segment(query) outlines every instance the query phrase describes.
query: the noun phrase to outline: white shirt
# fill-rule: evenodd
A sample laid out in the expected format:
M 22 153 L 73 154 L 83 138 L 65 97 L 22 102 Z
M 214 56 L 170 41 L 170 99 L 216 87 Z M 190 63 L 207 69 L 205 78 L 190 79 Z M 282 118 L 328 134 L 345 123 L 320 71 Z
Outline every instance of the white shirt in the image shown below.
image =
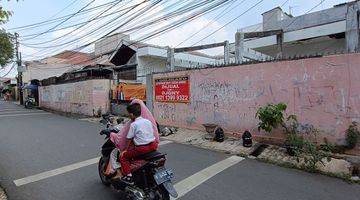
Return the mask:
M 145 145 L 155 141 L 154 131 L 153 128 L 153 124 L 148 120 L 141 117 L 137 117 L 134 122 L 131 123 L 129 131 L 127 135 L 127 139 L 133 139 L 135 145 Z

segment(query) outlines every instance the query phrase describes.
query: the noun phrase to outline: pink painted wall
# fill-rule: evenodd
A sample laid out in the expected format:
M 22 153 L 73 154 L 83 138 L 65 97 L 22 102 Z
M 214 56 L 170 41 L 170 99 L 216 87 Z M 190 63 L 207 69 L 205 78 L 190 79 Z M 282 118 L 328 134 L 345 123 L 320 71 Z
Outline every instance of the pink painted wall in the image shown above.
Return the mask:
M 302 124 L 311 124 L 323 131 L 322 135 L 327 137 L 331 141 L 340 143 L 344 142 L 345 131 L 352 121 L 359 121 L 360 115 L 360 54 L 349 54 L 317 58 L 289 61 L 256 64 L 230 67 L 195 70 L 154 75 L 154 78 L 190 75 L 191 93 L 191 100 L 189 104 L 179 103 L 166 103 L 154 102 L 154 113 L 160 124 L 196 129 L 203 129 L 202 124 L 207 123 L 214 123 L 224 127 L 226 131 L 240 133 L 247 129 L 258 135 L 265 135 L 265 133 L 257 131 L 257 121 L 255 114 L 258 108 L 269 103 L 275 103 L 284 102 L 288 104 L 288 114 L 297 114 Z
M 81 114 L 93 116 L 93 111 L 97 111 L 100 107 L 103 113 L 109 111 L 110 103 L 109 95 L 110 87 L 110 80 L 90 80 L 73 83 L 54 85 L 39 87 L 39 102 L 41 107 L 63 112 Z

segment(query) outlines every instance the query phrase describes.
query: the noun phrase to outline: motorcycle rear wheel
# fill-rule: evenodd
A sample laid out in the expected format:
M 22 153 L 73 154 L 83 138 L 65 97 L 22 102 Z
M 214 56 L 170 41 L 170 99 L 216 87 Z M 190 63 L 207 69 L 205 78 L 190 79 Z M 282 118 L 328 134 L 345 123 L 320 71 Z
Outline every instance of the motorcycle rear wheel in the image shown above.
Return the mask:
M 158 194 L 156 198 L 154 199 L 157 200 L 170 200 L 170 196 L 168 191 L 163 187 L 165 186 L 160 185 L 158 188 Z
M 104 173 L 106 169 L 107 165 L 107 161 L 102 157 L 101 157 L 98 163 L 98 172 L 102 183 L 106 186 L 110 186 L 111 184 L 110 180 L 106 176 Z

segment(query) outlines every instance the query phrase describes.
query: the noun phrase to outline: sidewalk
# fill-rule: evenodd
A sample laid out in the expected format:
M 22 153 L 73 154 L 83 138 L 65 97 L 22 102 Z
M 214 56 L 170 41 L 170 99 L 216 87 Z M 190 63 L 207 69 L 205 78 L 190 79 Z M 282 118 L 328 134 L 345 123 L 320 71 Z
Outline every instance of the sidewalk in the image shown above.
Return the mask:
M 208 137 L 208 133 L 207 133 L 203 131 L 193 130 L 178 128 L 177 132 L 174 134 L 168 135 L 170 136 L 163 137 L 164 139 L 173 141 L 179 143 L 191 145 L 196 146 L 202 148 L 218 151 L 226 153 L 231 154 L 247 157 L 248 157 L 250 153 L 254 151 L 254 146 L 255 146 L 256 142 L 254 143 L 253 147 L 249 148 L 243 147 L 242 145 L 242 141 L 241 139 L 231 138 L 226 138 L 226 140 L 225 141 L 221 143 L 206 139 Z
M 179 143 L 191 145 L 206 149 L 212 150 L 245 157 L 285 167 L 303 169 L 303 162 L 297 162 L 297 158 L 290 156 L 286 153 L 286 149 L 281 147 L 272 145 L 268 145 L 262 150 L 258 150 L 259 143 L 254 142 L 252 147 L 250 148 L 243 147 L 241 139 L 233 138 L 228 138 L 223 142 L 221 143 L 206 139 L 207 133 L 203 131 L 183 129 L 179 128 L 175 133 L 167 136 L 161 137 L 165 139 L 173 141 Z M 350 181 L 359 182 L 359 177 L 352 177 L 352 170 L 354 166 L 354 163 L 344 157 L 345 158 L 341 158 L 337 155 L 334 155 L 329 162 L 324 160 L 324 165 L 318 164 L 318 172 L 328 175 L 333 176 L 344 179 Z M 259 151 L 258 155 L 252 156 L 255 151 Z M 357 160 L 360 160 L 360 158 L 357 157 Z
M 176 128 L 164 127 L 160 130 L 167 132 L 166 136 L 161 136 L 161 138 L 178 143 L 195 146 L 201 148 L 225 153 L 249 158 L 285 167 L 304 169 L 301 162 L 297 162 L 296 158 L 288 155 L 285 148 L 273 145 L 268 145 L 255 156 L 250 155 L 254 152 L 259 150 L 258 149 L 261 144 L 253 140 L 253 146 L 249 148 L 242 146 L 242 139 L 227 137 L 224 142 L 219 143 L 209 139 L 209 134 L 204 131 Z M 359 182 L 359 177 L 355 176 L 351 178 L 354 164 L 359 165 L 360 161 L 359 157 L 348 159 L 346 155 L 333 155 L 330 161 L 324 160 L 324 165 L 318 164 L 318 172 L 350 181 Z M 100 118 L 84 118 L 79 120 L 95 123 L 99 123 Z M 170 129 L 174 130 L 172 134 L 168 135 Z M 352 161 L 356 159 L 356 162 Z
M 19 105 L 21 105 L 19 101 L 12 101 L 13 104 L 21 106 Z

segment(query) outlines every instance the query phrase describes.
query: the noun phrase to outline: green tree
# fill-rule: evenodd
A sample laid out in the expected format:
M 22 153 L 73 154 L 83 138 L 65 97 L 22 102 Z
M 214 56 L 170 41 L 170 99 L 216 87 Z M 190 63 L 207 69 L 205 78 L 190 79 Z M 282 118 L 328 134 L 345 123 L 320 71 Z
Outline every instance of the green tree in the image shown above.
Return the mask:
M 14 48 L 13 39 L 12 35 L 0 29 L 0 66 L 3 67 L 7 64 L 11 62 L 14 56 Z
M 4 67 L 7 64 L 11 62 L 14 56 L 14 43 L 13 36 L 9 33 L 6 32 L 5 29 L 0 28 L 0 67 Z M 9 19 L 9 18 L 12 14 L 12 12 L 7 10 L 4 10 L 2 6 L 0 4 L 0 25 L 6 23 Z M 11 0 L 7 0 L 9 1 Z
M 7 21 L 12 14 L 12 12 L 10 11 L 3 10 L 2 6 L 1 8 L 0 6 L 0 24 L 4 24 L 6 21 L 7 23 Z
M 12 12 L 10 11 L 3 10 L 2 6 L 0 4 L 0 24 L 3 24 L 7 22 L 9 18 L 12 14 Z

